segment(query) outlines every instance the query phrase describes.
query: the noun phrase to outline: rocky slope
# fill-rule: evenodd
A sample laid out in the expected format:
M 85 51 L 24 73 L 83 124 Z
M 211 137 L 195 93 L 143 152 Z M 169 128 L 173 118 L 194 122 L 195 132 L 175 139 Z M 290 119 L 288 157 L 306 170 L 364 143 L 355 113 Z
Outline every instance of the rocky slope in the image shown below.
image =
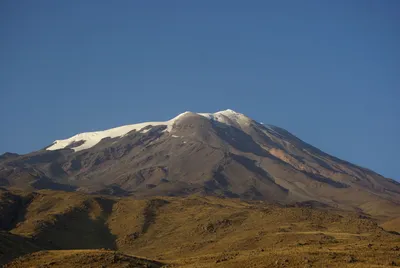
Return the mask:
M 145 197 L 161 195 L 168 196 L 185 196 L 196 193 L 207 195 L 262 200 L 283 204 L 288 204 L 313 200 L 328 206 L 357 210 L 378 216 L 399 215 L 400 193 L 400 184 L 369 170 L 331 156 L 304 142 L 285 130 L 278 127 L 261 124 L 242 114 L 229 110 L 219 112 L 198 114 L 186 112 L 166 122 L 152 122 L 126 126 L 104 131 L 79 134 L 68 139 L 56 141 L 45 149 L 25 155 L 5 154 L 0 157 L 0 186 L 27 190 L 50 189 L 127 196 Z

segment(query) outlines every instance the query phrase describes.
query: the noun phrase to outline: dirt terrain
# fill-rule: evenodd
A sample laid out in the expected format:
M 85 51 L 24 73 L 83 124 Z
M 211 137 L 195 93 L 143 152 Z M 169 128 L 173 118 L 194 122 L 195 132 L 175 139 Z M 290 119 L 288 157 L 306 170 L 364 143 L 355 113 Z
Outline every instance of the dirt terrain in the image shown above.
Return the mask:
M 286 206 L 268 204 L 262 201 L 245 201 L 196 195 L 185 197 L 159 197 L 140 199 L 126 197 L 122 198 L 78 193 L 44 190 L 33 192 L 11 192 L 3 190 L 0 194 L 0 217 L 3 230 L 1 234 L 0 261 L 4 264 L 13 259 L 6 267 L 88 267 L 102 267 L 100 263 L 106 267 L 155 267 L 162 265 L 169 267 L 389 267 L 400 265 L 400 235 L 392 230 L 387 231 L 380 227 L 381 222 L 385 226 L 385 222 L 369 215 L 340 210 L 312 202 Z M 136 258 L 151 260 L 147 262 Z
M 56 251 L 42 251 L 31 254 L 15 261 L 5 266 L 5 268 L 30 267 L 85 267 L 108 267 L 115 268 L 120 267 L 151 268 L 163 267 L 162 263 L 129 256 L 114 251 L 98 250 L 58 250 Z

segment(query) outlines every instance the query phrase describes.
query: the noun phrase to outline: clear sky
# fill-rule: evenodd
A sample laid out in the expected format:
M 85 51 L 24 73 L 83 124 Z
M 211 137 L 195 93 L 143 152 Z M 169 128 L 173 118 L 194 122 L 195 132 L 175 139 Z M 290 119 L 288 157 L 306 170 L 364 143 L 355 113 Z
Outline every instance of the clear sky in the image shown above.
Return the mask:
M 184 111 L 213 112 L 229 108 L 245 114 L 259 121 L 283 127 L 307 142 L 333 155 L 374 170 L 388 177 L 400 179 L 400 0 L 374 0 L 237 1 L 231 0 L 173 1 L 102 1 L 98 0 L 44 1 L 2 0 L 0 6 L 0 154 L 7 151 L 25 153 L 42 148 L 56 139 L 66 138 L 80 132 L 98 130 L 144 121 L 167 120 Z

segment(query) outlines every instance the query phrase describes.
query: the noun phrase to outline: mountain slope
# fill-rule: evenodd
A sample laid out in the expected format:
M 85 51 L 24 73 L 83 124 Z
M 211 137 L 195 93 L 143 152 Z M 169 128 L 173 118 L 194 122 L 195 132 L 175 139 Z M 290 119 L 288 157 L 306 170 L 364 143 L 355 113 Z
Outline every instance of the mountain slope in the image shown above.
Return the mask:
M 20 256 L 34 252 L 44 249 L 34 244 L 29 238 L 23 237 L 3 231 L 0 231 L 0 266 Z
M 128 263 L 134 264 L 139 261 L 135 256 L 158 260 L 157 262 L 140 260 L 144 267 L 147 262 L 155 267 L 163 262 L 173 267 L 303 267 L 307 266 L 320 267 L 385 267 L 393 262 L 399 263 L 399 235 L 382 230 L 375 220 L 357 213 L 343 211 L 313 203 L 299 203 L 294 206 L 281 206 L 258 201 L 243 202 L 237 199 L 195 196 L 183 197 L 164 197 L 137 199 L 130 197 L 118 197 L 93 195 L 71 192 L 41 190 L 33 193 L 11 192 L 2 196 L 3 207 L 12 206 L 10 199 L 32 197 L 30 201 L 17 209 L 7 209 L 7 215 L 19 220 L 2 232 L 8 232 L 4 239 L 0 232 L 0 243 L 7 242 L 0 250 L 4 250 L 15 257 L 20 254 L 34 252 L 45 248 L 47 250 L 24 256 L 14 261 L 6 267 L 28 267 L 47 264 L 51 266 L 66 267 L 88 267 L 89 264 L 100 267 L 102 262 L 111 267 L 131 267 Z M 0 214 L 0 218 L 4 218 L 5 214 Z
M 43 267 L 71 268 L 92 267 L 116 267 L 114 268 L 122 267 L 145 268 L 157 268 L 165 266 L 162 263 L 126 255 L 117 252 L 102 250 L 55 250 L 49 251 L 36 252 L 32 254 L 24 256 L 6 265 L 5 268 Z
M 141 197 L 161 195 L 178 196 L 196 193 L 219 196 L 266 200 L 283 204 L 313 200 L 335 207 L 362 211 L 379 216 L 385 216 L 392 213 L 399 215 L 400 193 L 400 184 L 371 171 L 331 156 L 304 142 L 287 131 L 277 127 L 261 124 L 242 114 L 229 110 L 213 113 L 197 113 L 186 112 L 166 122 L 141 123 L 97 132 L 79 134 L 66 140 L 59 140 L 42 150 L 25 155 L 6 154 L 0 158 L 0 186 L 11 188 L 38 189 L 49 189 Z

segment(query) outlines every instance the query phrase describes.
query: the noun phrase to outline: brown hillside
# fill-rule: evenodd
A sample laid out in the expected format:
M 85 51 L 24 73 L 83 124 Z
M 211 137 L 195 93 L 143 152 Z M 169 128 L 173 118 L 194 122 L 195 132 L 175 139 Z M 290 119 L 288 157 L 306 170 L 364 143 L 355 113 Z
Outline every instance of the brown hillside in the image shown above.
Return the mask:
M 98 250 L 58 250 L 56 251 L 43 251 L 34 253 L 20 258 L 5 266 L 5 268 L 41 267 L 73 268 L 88 267 L 106 267 L 115 268 L 119 267 L 144 268 L 154 268 L 163 267 L 162 263 L 125 255 L 114 251 Z
M 23 255 L 38 251 L 44 249 L 36 245 L 31 240 L 31 239 L 8 233 L 4 231 L 0 231 L 0 266 L 10 261 L 11 260 Z
M 213 197 L 191 196 L 186 198 L 162 197 L 139 200 L 127 197 L 123 198 L 115 198 L 45 190 L 36 192 L 30 202 L 15 213 L 23 214 L 9 232 L 24 237 L 36 245 L 50 249 L 113 249 L 128 255 L 140 256 L 180 267 L 213 267 L 217 265 L 223 267 L 277 267 L 276 264 L 289 267 L 302 267 L 309 265 L 324 267 L 329 264 L 334 264 L 338 267 L 368 267 L 368 265 L 387 265 L 400 262 L 398 247 L 400 247 L 400 236 L 387 232 L 380 228 L 375 220 L 367 216 L 308 203 L 302 203 L 289 207 L 270 205 L 260 201 L 244 202 L 237 199 L 222 199 Z M 56 253 L 43 253 L 46 260 L 64 258 Z M 17 263 L 33 264 L 33 257 L 28 257 Z M 77 260 L 86 260 L 86 257 L 77 257 Z
M 388 231 L 392 231 L 400 233 L 400 217 L 398 217 L 387 221 L 382 224 L 381 223 L 381 227 Z

